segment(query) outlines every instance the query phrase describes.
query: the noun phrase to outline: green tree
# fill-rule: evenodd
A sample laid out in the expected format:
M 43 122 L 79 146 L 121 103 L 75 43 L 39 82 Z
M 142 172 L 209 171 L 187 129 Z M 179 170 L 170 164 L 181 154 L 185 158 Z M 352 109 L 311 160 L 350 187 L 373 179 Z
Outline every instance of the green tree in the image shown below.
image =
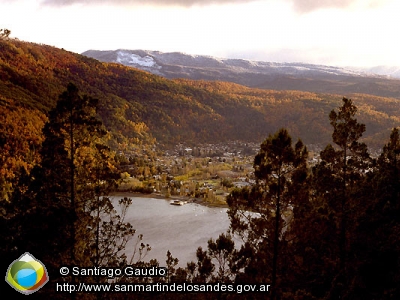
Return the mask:
M 333 147 L 329 146 L 321 153 L 322 162 L 315 167 L 311 169 L 308 182 L 308 186 L 304 188 L 303 192 L 298 199 L 303 199 L 293 210 L 293 220 L 291 228 L 290 263 L 289 280 L 285 287 L 288 292 L 288 299 L 324 299 L 331 288 L 337 273 L 338 257 L 339 250 L 338 241 L 338 218 L 334 205 L 337 201 L 337 195 L 339 192 L 337 189 L 338 183 L 333 166 L 336 161 L 336 157 L 332 155 Z
M 174 281 L 176 270 L 175 268 L 179 261 L 178 259 L 173 257 L 170 251 L 168 249 L 167 253 L 167 257 L 166 262 L 167 271 L 166 282 L 170 283 Z
M 395 127 L 391 133 L 389 141 L 383 148 L 382 152 L 378 158 L 373 172 L 369 173 L 363 188 L 363 193 L 369 201 L 366 204 L 362 214 L 357 218 L 357 226 L 355 234 L 357 238 L 353 241 L 351 250 L 357 254 L 357 261 L 353 261 L 354 277 L 351 285 L 349 285 L 351 299 L 398 299 L 400 295 L 400 199 L 400 143 L 399 130 Z
M 359 179 L 363 171 L 367 168 L 367 164 L 369 157 L 366 144 L 358 142 L 365 130 L 365 125 L 358 122 L 355 116 L 357 109 L 350 99 L 343 98 L 343 103 L 336 113 L 333 109 L 329 115 L 330 123 L 334 129 L 332 136 L 333 142 L 341 148 L 335 155 L 342 156 L 341 164 L 342 168 L 341 176 L 342 188 L 340 209 L 341 213 L 340 232 L 340 261 L 341 269 L 344 270 L 346 262 L 346 239 L 347 221 L 349 209 L 348 204 L 349 190 L 353 187 L 355 182 Z
M 356 259 L 355 254 L 350 252 L 350 243 L 354 236 L 357 216 L 360 212 L 360 208 L 364 205 L 360 187 L 365 180 L 366 172 L 371 165 L 371 161 L 366 144 L 359 141 L 365 131 L 365 125 L 358 122 L 356 118 L 357 108 L 350 99 L 342 98 L 342 104 L 337 111 L 332 110 L 329 117 L 333 130 L 332 139 L 336 146 L 328 145 L 320 154 L 321 161 L 313 168 L 313 206 L 321 214 L 312 216 L 310 222 L 322 222 L 324 231 L 320 237 L 325 239 L 324 246 L 319 254 L 323 256 L 326 263 L 325 269 L 331 270 L 328 279 L 333 273 L 331 287 L 327 297 L 333 299 L 346 296 L 349 281 L 352 277 L 347 261 Z M 326 283 L 320 282 L 324 286 Z M 324 220 L 329 221 L 325 224 Z
M 211 258 L 214 263 L 217 273 L 213 277 L 213 281 L 218 282 L 230 282 L 234 279 L 235 267 L 233 264 L 236 258 L 237 253 L 234 242 L 229 234 L 222 233 L 215 241 L 211 238 L 208 242 L 208 254 Z
M 197 251 L 196 252 L 197 261 L 196 265 L 194 262 L 188 263 L 189 277 L 192 282 L 201 283 L 208 282 L 211 278 L 215 268 L 215 266 L 212 262 L 212 258 L 207 254 L 207 251 L 203 251 L 202 247 L 198 247 Z
M 376 193 L 376 197 L 379 197 L 381 201 L 387 201 L 387 204 L 391 205 L 394 209 L 398 210 L 400 203 L 400 142 L 400 138 L 399 129 L 394 128 L 391 133 L 389 142 L 385 145 L 382 152 L 377 161 L 378 173 L 379 174 L 376 181 L 377 185 L 377 190 L 380 191 Z
M 101 141 L 107 134 L 96 114 L 97 100 L 85 95 L 81 96 L 76 86 L 70 84 L 60 96 L 56 106 L 49 114 L 49 120 L 43 128 L 44 140 L 41 150 L 42 163 L 32 171 L 30 187 L 19 206 L 24 209 L 24 213 L 15 214 L 15 220 L 28 227 L 20 235 L 20 247 L 28 251 L 41 254 L 41 259 L 49 270 L 51 281 L 61 281 L 67 279 L 73 283 L 76 278 L 59 278 L 59 269 L 61 265 L 96 266 L 120 266 L 127 263 L 123 251 L 127 242 L 135 232 L 130 224 L 124 221 L 127 209 L 131 203 L 131 199 L 121 199 L 119 212 L 114 208 L 117 204 L 105 195 L 116 187 L 119 175 L 116 171 L 113 152 Z M 89 298 L 95 295 L 80 295 Z
M 207 250 L 203 251 L 202 247 L 198 247 L 196 254 L 197 258 L 197 262 L 192 262 L 188 263 L 187 267 L 184 271 L 186 280 L 192 282 L 221 282 L 225 283 L 232 282 L 234 279 L 236 274 L 235 263 L 238 254 L 231 236 L 227 233 L 222 233 L 216 240 L 212 239 L 208 240 Z
M 96 107 L 99 100 L 86 96 L 80 96 L 76 86 L 69 84 L 66 91 L 61 94 L 55 108 L 50 112 L 49 119 L 43 130 L 45 138 L 42 148 L 42 168 L 44 172 L 42 194 L 41 198 L 46 197 L 49 205 L 57 205 L 62 204 L 69 213 L 69 222 L 65 222 L 68 228 L 71 248 L 70 247 L 69 264 L 88 265 L 90 256 L 83 237 L 87 237 L 86 224 L 90 218 L 89 207 L 99 191 L 98 181 L 105 178 L 96 178 L 99 172 L 93 169 L 96 164 L 96 157 L 92 154 L 100 149 L 95 147 L 101 143 L 100 139 L 107 134 L 96 115 Z M 116 177 L 111 176 L 112 180 Z
M 273 287 L 272 298 L 276 297 L 279 292 L 279 286 L 284 278 L 286 262 L 281 256 L 287 252 L 287 248 L 292 217 L 292 208 L 297 205 L 300 200 L 299 196 L 302 191 L 307 179 L 307 163 L 308 151 L 300 140 L 293 147 L 291 138 L 286 129 L 282 129 L 270 136 L 261 144 L 260 150 L 254 160 L 254 166 L 257 183 L 255 187 L 250 190 L 233 191 L 228 198 L 229 209 L 228 213 L 231 220 L 231 230 L 242 238 L 244 243 L 239 252 L 238 268 L 244 269 L 244 274 L 238 276 L 237 280 L 257 282 L 264 282 L 269 281 Z

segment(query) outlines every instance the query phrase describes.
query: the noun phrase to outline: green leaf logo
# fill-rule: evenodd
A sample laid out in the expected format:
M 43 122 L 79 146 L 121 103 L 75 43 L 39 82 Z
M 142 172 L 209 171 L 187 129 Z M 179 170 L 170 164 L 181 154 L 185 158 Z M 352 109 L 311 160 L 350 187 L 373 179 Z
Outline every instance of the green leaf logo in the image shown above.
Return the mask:
M 49 278 L 45 266 L 39 261 L 34 258 L 30 253 L 26 252 L 19 258 L 12 263 L 11 264 L 8 269 L 5 278 L 6 282 L 16 290 L 26 295 L 34 293 L 42 287 L 48 282 Z

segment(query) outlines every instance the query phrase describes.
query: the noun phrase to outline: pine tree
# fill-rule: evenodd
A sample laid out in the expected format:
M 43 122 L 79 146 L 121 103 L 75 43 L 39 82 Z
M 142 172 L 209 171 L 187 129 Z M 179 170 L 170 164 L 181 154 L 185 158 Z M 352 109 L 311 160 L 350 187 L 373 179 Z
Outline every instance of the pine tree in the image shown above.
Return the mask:
M 25 249 L 34 253 L 40 253 L 42 259 L 49 271 L 51 281 L 56 282 L 67 280 L 71 283 L 75 282 L 74 276 L 59 278 L 59 268 L 64 265 L 93 266 L 120 266 L 127 263 L 123 252 L 125 245 L 135 232 L 131 225 L 123 220 L 127 210 L 131 202 L 129 198 L 120 200 L 121 212 L 116 212 L 115 204 L 106 195 L 117 186 L 117 175 L 112 151 L 104 144 L 103 140 L 107 133 L 102 124 L 97 118 L 96 111 L 98 100 L 85 95 L 81 96 L 76 86 L 69 84 L 66 91 L 61 94 L 56 107 L 49 113 L 49 120 L 43 130 L 45 138 L 41 149 L 42 163 L 32 171 L 32 180 L 29 191 L 25 196 L 26 212 L 19 217 L 19 221 L 28 226 L 22 237 L 26 245 Z M 79 295 L 88 298 L 95 295 Z
M 282 256 L 286 252 L 289 240 L 290 224 L 293 215 L 292 210 L 298 203 L 298 197 L 302 192 L 302 188 L 307 178 L 307 169 L 306 164 L 308 155 L 308 151 L 300 140 L 293 147 L 291 138 L 286 129 L 282 129 L 270 136 L 261 144 L 260 150 L 254 160 L 254 166 L 257 183 L 255 187 L 250 190 L 234 191 L 228 198 L 229 209 L 228 213 L 231 220 L 231 228 L 232 232 L 242 237 L 244 243 L 239 252 L 238 257 L 237 268 L 244 268 L 244 273 L 238 275 L 237 280 L 250 282 L 269 282 L 273 289 L 271 296 L 275 298 L 279 292 L 287 262 Z
M 376 162 L 376 166 L 370 174 L 362 188 L 368 200 L 365 207 L 357 220 L 356 237 L 352 244 L 352 251 L 357 253 L 357 260 L 354 267 L 354 280 L 349 288 L 352 299 L 398 299 L 400 295 L 400 192 L 400 143 L 399 130 L 395 127 L 391 133 L 389 141 L 384 147 Z
M 366 172 L 370 166 L 371 161 L 366 144 L 359 141 L 365 131 L 365 125 L 358 122 L 356 118 L 357 108 L 350 99 L 342 98 L 342 104 L 337 111 L 332 110 L 329 117 L 333 130 L 332 138 L 335 146 L 329 145 L 320 153 L 321 161 L 313 170 L 315 203 L 319 202 L 325 213 L 325 217 L 333 222 L 325 229 L 331 233 L 330 241 L 332 246 L 330 250 L 326 252 L 326 260 L 333 264 L 336 264 L 332 288 L 329 294 L 328 298 L 345 297 L 347 283 L 350 277 L 348 265 L 350 251 L 349 248 L 350 240 L 353 236 L 356 223 L 356 216 L 361 205 L 362 198 L 359 194 L 361 184 L 364 180 Z
M 194 282 L 213 282 L 228 283 L 233 281 L 237 272 L 235 264 L 238 253 L 235 248 L 235 244 L 229 233 L 223 233 L 215 240 L 211 238 L 208 241 L 207 250 L 203 251 L 202 247 L 198 247 L 196 254 L 197 258 L 197 262 L 189 262 L 187 268 L 183 270 L 187 281 Z

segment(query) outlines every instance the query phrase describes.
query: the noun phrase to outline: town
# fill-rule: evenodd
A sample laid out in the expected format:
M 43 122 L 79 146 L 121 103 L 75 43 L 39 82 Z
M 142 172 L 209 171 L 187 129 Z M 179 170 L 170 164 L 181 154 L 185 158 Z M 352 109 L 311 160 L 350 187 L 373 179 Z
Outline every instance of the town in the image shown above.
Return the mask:
M 254 158 L 260 147 L 260 143 L 247 143 L 238 141 L 222 144 L 206 144 L 190 147 L 183 144 L 176 145 L 174 149 L 160 152 L 143 150 L 141 154 L 129 152 L 119 152 L 117 158 L 120 164 L 121 182 L 118 191 L 148 194 L 164 198 L 177 198 L 188 199 L 193 202 L 201 202 L 210 206 L 226 206 L 225 198 L 233 188 L 241 188 L 255 184 L 253 164 Z M 311 145 L 309 164 L 312 165 L 318 161 L 321 148 L 316 145 Z

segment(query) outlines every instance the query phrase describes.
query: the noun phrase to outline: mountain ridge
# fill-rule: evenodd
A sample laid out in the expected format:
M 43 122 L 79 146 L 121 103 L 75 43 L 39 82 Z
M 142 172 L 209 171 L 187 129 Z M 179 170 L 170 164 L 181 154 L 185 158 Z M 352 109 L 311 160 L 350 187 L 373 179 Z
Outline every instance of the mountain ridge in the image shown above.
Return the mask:
M 169 79 L 138 69 L 115 63 L 105 63 L 98 60 L 50 46 L 12 40 L 6 41 L 0 39 L 0 154 L 0 172 L 6 180 L 11 182 L 23 167 L 28 173 L 40 160 L 39 150 L 44 139 L 42 130 L 50 110 L 55 106 L 60 94 L 64 92 L 69 83 L 73 83 L 82 95 L 87 95 L 98 99 L 97 115 L 109 133 L 105 142 L 115 151 L 122 152 L 131 157 L 153 155 L 154 151 L 170 149 L 176 145 L 195 146 L 202 144 L 226 144 L 231 142 L 260 143 L 269 135 L 282 128 L 286 128 L 294 140 L 301 139 L 311 149 L 316 151 L 331 141 L 332 130 L 328 116 L 331 110 L 340 106 L 343 95 L 290 90 L 271 90 L 248 87 L 231 82 L 182 79 Z M 357 119 L 366 125 L 366 131 L 362 139 L 372 149 L 381 149 L 386 142 L 393 127 L 398 127 L 400 123 L 400 99 L 357 93 L 344 95 L 352 99 L 358 110 Z M 150 60 L 143 60 L 143 64 L 151 64 Z
M 384 75 L 384 68 L 375 68 L 377 74 L 373 74 L 368 70 L 352 69 L 331 66 L 302 63 L 284 63 L 256 61 L 241 59 L 217 58 L 210 56 L 188 54 L 177 52 L 165 52 L 145 50 L 132 50 L 120 49 L 107 51 L 95 50 L 88 50 L 81 54 L 105 62 L 113 62 L 141 69 L 164 77 L 169 79 L 180 78 L 199 80 L 215 80 L 232 82 L 255 88 L 283 90 L 296 90 L 325 93 L 337 93 L 341 94 L 361 92 L 366 86 L 373 85 L 366 93 L 380 96 L 400 98 L 400 88 L 396 87 L 400 83 L 400 79 Z M 397 74 L 397 68 L 393 67 L 388 72 L 392 74 Z
M 244 71 L 246 67 L 259 67 L 260 74 L 263 70 L 262 67 L 279 68 L 305 69 L 313 69 L 328 73 L 339 75 L 350 74 L 361 76 L 381 77 L 386 74 L 368 73 L 360 69 L 357 70 L 349 68 L 338 67 L 326 65 L 297 62 L 272 62 L 256 60 L 233 58 L 223 58 L 205 55 L 194 55 L 181 52 L 165 52 L 149 50 L 131 50 L 127 49 L 107 50 L 92 50 L 94 49 L 86 51 L 80 54 L 97 59 L 98 56 L 101 60 L 110 60 L 107 62 L 119 62 L 125 65 L 143 65 L 135 59 L 130 60 L 125 60 L 121 57 L 125 57 L 129 59 L 130 56 L 139 60 L 144 57 L 153 60 L 152 66 L 160 62 L 163 64 L 172 64 L 195 67 L 199 67 L 204 66 L 204 63 L 211 62 L 208 66 L 223 67 L 235 66 L 238 67 L 237 72 L 241 67 Z
M 353 99 L 360 112 L 359 119 L 366 124 L 367 130 L 364 139 L 380 148 L 387 138 L 391 129 L 400 123 L 400 99 L 357 93 L 320 93 L 291 90 L 278 90 L 251 88 L 230 82 L 184 79 L 169 79 L 134 68 L 115 63 L 105 63 L 89 57 L 50 46 L 11 40 L 7 41 L 0 40 L 0 104 L 2 116 L 6 122 L 20 123 L 15 120 L 7 120 L 18 107 L 23 107 L 25 111 L 19 118 L 31 119 L 23 114 L 40 115 L 44 117 L 55 104 L 59 96 L 70 82 L 74 83 L 82 93 L 99 99 L 98 115 L 109 131 L 111 136 L 110 142 L 114 149 L 126 149 L 151 143 L 161 146 L 171 146 L 181 143 L 192 145 L 203 143 L 220 143 L 236 140 L 247 142 L 260 142 L 268 135 L 283 127 L 287 128 L 294 139 L 300 138 L 307 144 L 325 144 L 330 141 L 331 129 L 328 118 L 329 112 L 338 106 L 343 96 Z M 140 61 L 143 65 L 152 66 L 152 61 L 147 58 Z M 13 137 L 9 133 L 5 133 L 5 137 Z M 12 131 L 18 130 L 18 126 L 14 126 Z

